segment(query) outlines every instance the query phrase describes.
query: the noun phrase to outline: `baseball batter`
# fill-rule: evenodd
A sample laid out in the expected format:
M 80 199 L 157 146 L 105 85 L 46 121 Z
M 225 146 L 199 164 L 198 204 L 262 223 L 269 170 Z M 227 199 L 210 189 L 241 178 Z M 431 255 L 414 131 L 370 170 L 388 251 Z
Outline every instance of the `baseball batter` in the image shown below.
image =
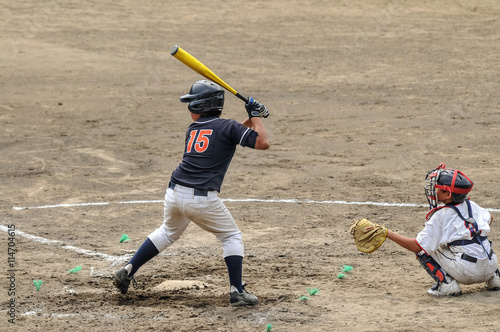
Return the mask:
M 459 283 L 470 284 L 485 282 L 488 290 L 496 291 L 500 290 L 500 277 L 498 267 L 497 258 L 487 238 L 493 219 L 488 211 L 466 197 L 473 187 L 473 182 L 461 171 L 450 169 L 446 169 L 443 163 L 427 174 L 425 191 L 431 210 L 427 215 L 424 229 L 414 238 L 407 238 L 388 229 L 387 237 L 403 247 L 416 253 L 420 263 L 437 283 L 427 291 L 430 295 L 439 296 L 447 295 L 458 296 L 462 294 Z M 438 206 L 439 201 L 445 205 Z
M 217 239 L 222 243 L 224 259 L 228 270 L 230 289 L 230 304 L 234 306 L 256 305 L 259 298 L 245 291 L 242 284 L 242 263 L 244 255 L 244 246 L 242 240 L 242 235 L 229 211 L 218 196 L 225 175 L 238 145 L 265 151 L 270 145 L 265 127 L 261 118 L 269 115 L 267 108 L 250 97 L 245 107 L 249 117 L 241 123 L 234 120 L 220 118 L 224 103 L 224 90 L 218 85 L 208 80 L 201 80 L 192 85 L 189 93 L 180 97 L 180 102 L 187 103 L 193 123 L 187 129 L 182 162 L 172 173 L 165 197 L 164 206 L 164 220 L 162 225 L 150 234 L 130 261 L 122 268 L 113 273 L 113 283 L 123 294 L 127 293 L 130 282 L 135 281 L 134 276 L 140 267 L 179 239 L 191 221 L 203 229 L 214 234 Z

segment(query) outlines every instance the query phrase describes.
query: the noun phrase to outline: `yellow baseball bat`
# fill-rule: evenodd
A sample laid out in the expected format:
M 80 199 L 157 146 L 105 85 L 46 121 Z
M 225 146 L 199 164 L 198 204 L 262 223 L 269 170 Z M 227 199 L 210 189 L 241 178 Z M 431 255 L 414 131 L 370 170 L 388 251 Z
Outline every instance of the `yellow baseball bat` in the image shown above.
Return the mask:
M 170 49 L 170 54 L 190 68 L 208 79 L 218 84 L 242 100 L 248 103 L 248 99 L 240 94 L 234 89 L 226 83 L 207 67 L 193 56 L 177 45 L 175 45 Z

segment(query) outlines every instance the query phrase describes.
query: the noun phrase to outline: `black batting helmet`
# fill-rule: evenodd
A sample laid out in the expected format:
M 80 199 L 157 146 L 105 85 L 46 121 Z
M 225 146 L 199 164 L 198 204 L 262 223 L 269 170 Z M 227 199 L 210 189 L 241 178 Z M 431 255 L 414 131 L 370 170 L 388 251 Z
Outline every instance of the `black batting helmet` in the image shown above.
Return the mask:
M 186 94 L 180 97 L 180 101 L 184 103 L 189 103 L 188 106 L 189 111 L 196 114 L 202 114 L 210 112 L 214 112 L 215 114 L 220 115 L 222 111 L 224 103 L 224 90 L 220 86 L 213 82 L 206 80 L 200 80 L 193 84 L 188 94 Z

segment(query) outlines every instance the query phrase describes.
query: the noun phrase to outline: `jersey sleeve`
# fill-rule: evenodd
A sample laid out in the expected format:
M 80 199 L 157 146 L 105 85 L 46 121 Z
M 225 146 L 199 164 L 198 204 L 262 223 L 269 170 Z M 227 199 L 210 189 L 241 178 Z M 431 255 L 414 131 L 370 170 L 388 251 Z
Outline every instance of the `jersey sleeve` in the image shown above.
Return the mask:
M 231 129 L 230 131 L 232 139 L 234 143 L 246 147 L 255 148 L 255 144 L 257 139 L 258 133 L 253 130 L 253 129 L 246 127 L 242 124 L 234 120 L 227 120 L 227 124 Z
M 239 144 L 244 147 L 256 148 L 255 147 L 256 142 L 258 134 L 258 133 L 253 130 L 249 128 L 248 127 L 241 139 Z
M 419 232 L 416 237 L 416 242 L 426 253 L 430 255 L 434 253 L 439 248 L 441 240 L 440 218 L 435 213 L 425 224 L 424 229 Z
M 486 236 L 490 231 L 490 227 L 491 215 L 488 210 L 484 209 L 474 202 L 470 201 L 471 204 L 473 208 L 474 218 L 476 221 L 480 230 L 481 230 L 481 234 L 482 236 Z

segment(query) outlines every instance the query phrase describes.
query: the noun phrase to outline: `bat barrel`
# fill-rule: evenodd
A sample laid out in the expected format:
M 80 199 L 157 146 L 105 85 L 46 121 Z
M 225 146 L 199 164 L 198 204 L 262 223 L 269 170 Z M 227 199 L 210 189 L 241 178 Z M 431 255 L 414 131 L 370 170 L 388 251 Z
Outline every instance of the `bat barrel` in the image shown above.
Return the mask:
M 226 83 L 221 79 L 207 67 L 202 63 L 190 54 L 177 45 L 175 45 L 170 49 L 170 54 L 176 58 L 190 68 L 206 78 L 218 84 L 235 95 L 243 101 L 248 102 L 246 98 L 242 96 L 234 89 Z

